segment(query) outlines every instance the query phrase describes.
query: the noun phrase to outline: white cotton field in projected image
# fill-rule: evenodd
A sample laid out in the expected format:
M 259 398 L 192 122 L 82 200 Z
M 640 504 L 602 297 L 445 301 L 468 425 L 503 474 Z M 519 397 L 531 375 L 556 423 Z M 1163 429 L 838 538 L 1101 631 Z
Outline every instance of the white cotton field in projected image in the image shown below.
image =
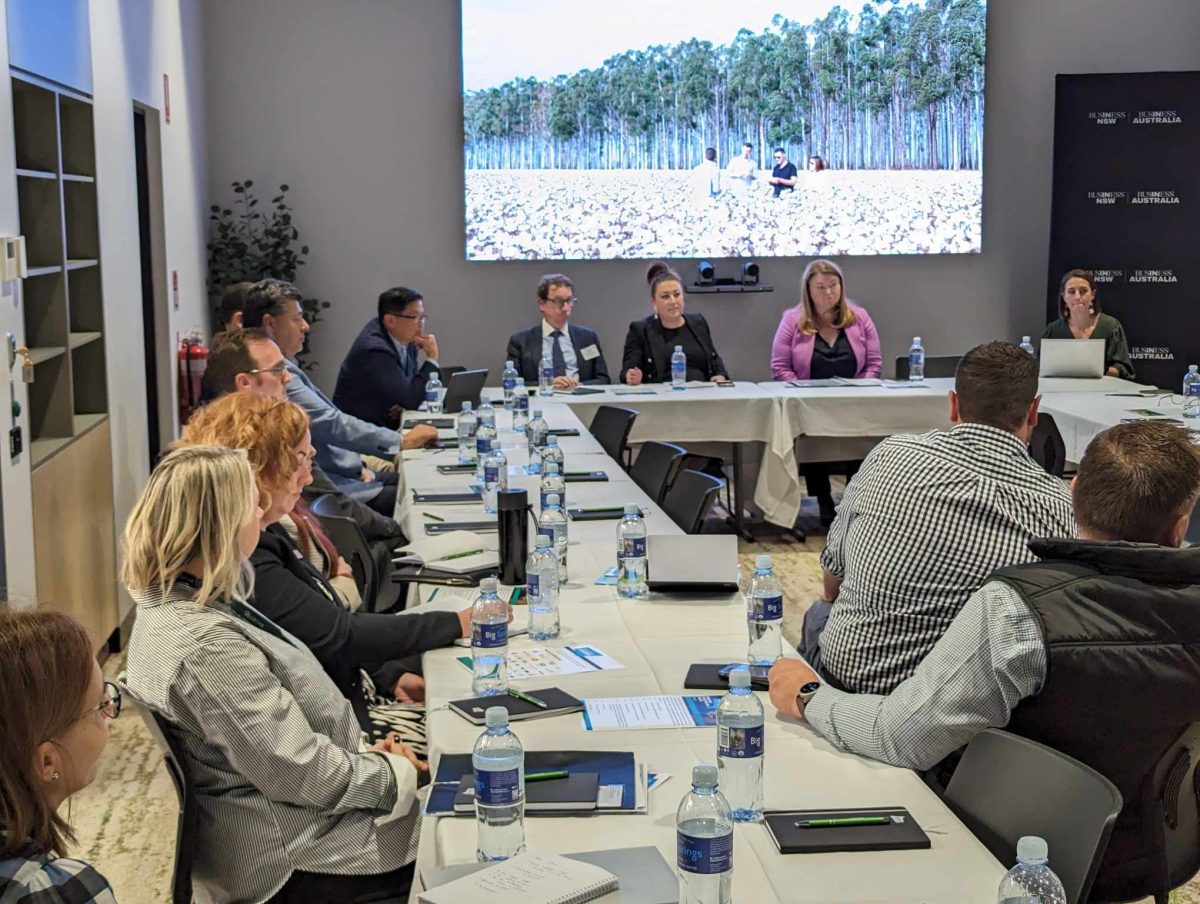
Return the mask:
M 463 0 L 465 256 L 476 260 L 978 253 L 981 249 L 985 0 L 873 0 L 844 6 L 829 0 L 692 0 L 684 6 L 654 0 Z M 797 170 L 791 190 L 771 185 L 778 147 Z

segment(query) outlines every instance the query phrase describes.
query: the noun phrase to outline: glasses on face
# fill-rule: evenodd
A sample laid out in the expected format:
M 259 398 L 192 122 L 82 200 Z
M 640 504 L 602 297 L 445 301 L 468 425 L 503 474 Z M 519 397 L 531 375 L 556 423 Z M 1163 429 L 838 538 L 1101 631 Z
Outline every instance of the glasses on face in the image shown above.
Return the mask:
M 96 712 L 98 712 L 108 719 L 116 719 L 121 711 L 122 695 L 118 686 L 111 682 L 104 682 L 105 698 L 99 703 L 85 712 L 84 717 Z
M 546 300 L 546 303 L 561 310 L 574 307 L 578 303 L 579 299 L 573 296 L 567 299 L 557 299 L 551 298 Z
M 423 327 L 428 321 L 428 315 L 419 315 L 395 314 L 394 316 L 404 319 L 415 321 L 419 326 Z
M 250 375 L 254 375 L 267 373 L 272 374 L 278 377 L 282 375 L 286 369 L 286 361 L 282 360 L 269 368 L 255 368 L 244 372 Z

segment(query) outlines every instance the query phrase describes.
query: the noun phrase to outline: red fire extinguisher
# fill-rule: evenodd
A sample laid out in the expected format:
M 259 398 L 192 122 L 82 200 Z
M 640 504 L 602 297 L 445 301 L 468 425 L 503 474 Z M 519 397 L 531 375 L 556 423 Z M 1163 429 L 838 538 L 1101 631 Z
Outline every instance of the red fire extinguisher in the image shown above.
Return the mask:
M 203 345 L 203 335 L 199 330 L 194 330 L 181 340 L 178 354 L 179 368 L 179 377 L 178 382 L 180 423 L 185 424 L 198 406 L 201 398 L 201 382 L 207 366 L 208 348 Z

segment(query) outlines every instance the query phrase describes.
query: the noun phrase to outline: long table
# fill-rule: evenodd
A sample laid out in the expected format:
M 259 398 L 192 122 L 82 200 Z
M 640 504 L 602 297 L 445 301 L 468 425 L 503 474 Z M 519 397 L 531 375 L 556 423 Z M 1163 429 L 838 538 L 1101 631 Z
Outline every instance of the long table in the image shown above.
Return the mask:
M 931 837 L 930 851 L 780 856 L 763 825 L 738 825 L 734 834 L 734 900 L 741 902 L 991 902 L 1005 870 L 914 773 L 837 751 L 802 721 L 776 715 L 765 694 L 759 694 L 766 710 L 765 788 L 767 808 L 906 806 Z M 570 523 L 569 580 L 561 595 L 562 638 L 551 644 L 591 644 L 624 664 L 624 669 L 544 679 L 581 698 L 683 693 L 683 679 L 690 662 L 740 661 L 748 643 L 743 605 L 737 594 L 715 599 L 652 598 L 641 602 L 617 598 L 614 588 L 592 583 L 615 559 L 615 521 Z M 716 762 L 715 728 L 586 732 L 576 714 L 517 723 L 514 727 L 526 750 L 597 749 L 633 750 L 653 770 L 674 776 L 649 794 L 649 814 L 527 818 L 526 831 L 529 849 L 557 853 L 654 844 L 673 868 L 675 860 L 675 813 L 696 762 Z M 456 647 L 425 654 L 430 756 L 435 768 L 442 753 L 470 751 L 481 730 L 446 709 L 447 701 L 470 696 L 471 673 L 455 659 L 467 651 Z M 570 503 L 638 502 L 646 509 L 651 533 L 679 533 L 673 523 L 581 429 L 581 435 L 561 440 L 570 469 L 605 469 L 610 482 L 568 484 Z M 473 818 L 427 817 L 422 822 L 418 871 L 473 860 L 477 832 Z M 465 477 L 439 475 L 436 465 L 453 461 L 453 452 L 423 451 L 404 455 L 409 487 L 463 486 Z M 423 536 L 426 510 L 449 520 L 472 519 L 479 510 L 464 506 L 416 507 L 405 516 L 410 536 Z M 524 437 L 505 431 L 507 416 L 500 412 L 501 439 L 511 467 L 525 464 Z M 551 427 L 582 427 L 569 405 L 545 400 L 541 406 Z M 455 609 L 469 605 L 472 592 L 442 590 L 424 606 Z M 535 487 L 535 477 L 509 476 L 510 486 Z M 512 640 L 513 650 L 539 645 L 522 637 Z M 431 591 L 421 588 L 418 600 L 427 601 Z M 494 547 L 497 538 L 484 534 L 484 543 Z

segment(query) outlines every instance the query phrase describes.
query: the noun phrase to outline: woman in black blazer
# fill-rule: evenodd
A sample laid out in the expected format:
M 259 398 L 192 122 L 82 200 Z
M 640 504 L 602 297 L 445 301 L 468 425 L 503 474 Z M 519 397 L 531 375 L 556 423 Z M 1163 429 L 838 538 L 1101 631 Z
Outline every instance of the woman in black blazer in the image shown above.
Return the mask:
M 682 279 L 664 262 L 653 262 L 646 273 L 655 314 L 630 324 L 626 339 L 620 381 L 630 385 L 638 385 L 644 382 L 669 382 L 671 378 L 670 359 L 676 345 L 682 346 L 687 358 L 687 380 L 692 381 L 728 382 L 729 378 L 726 368 L 715 348 L 707 322 L 701 314 L 686 314 Z

